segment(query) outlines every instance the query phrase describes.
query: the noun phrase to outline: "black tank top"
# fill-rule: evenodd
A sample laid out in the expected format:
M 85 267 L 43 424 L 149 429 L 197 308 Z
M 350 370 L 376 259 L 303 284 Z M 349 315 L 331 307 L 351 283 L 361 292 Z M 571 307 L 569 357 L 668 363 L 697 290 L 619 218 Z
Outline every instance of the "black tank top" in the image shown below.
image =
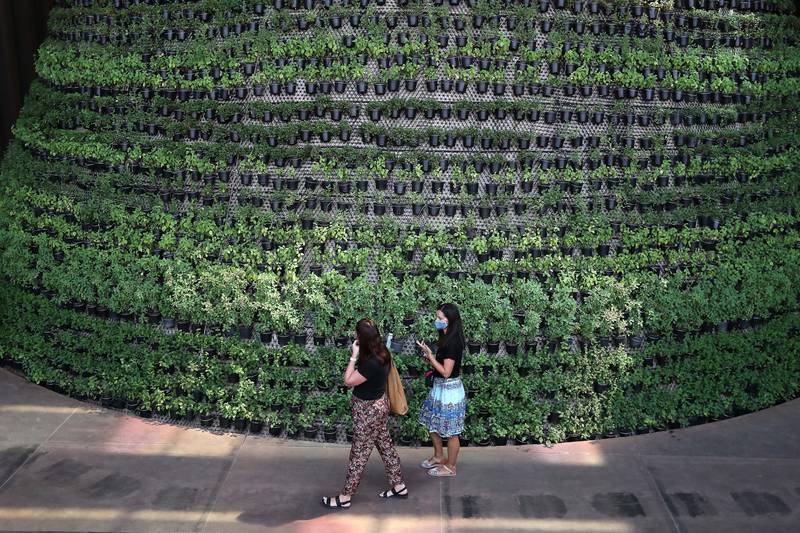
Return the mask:
M 451 378 L 460 377 L 460 370 L 464 349 L 465 347 L 462 340 L 453 338 L 446 345 L 438 350 L 436 356 L 436 360 L 444 366 L 444 359 L 453 359 L 455 362 L 454 368 L 449 377 Z M 433 375 L 435 377 L 444 377 L 434 368 Z
M 358 372 L 368 380 L 363 383 L 353 388 L 353 395 L 363 400 L 372 400 L 382 397 L 386 389 L 386 384 L 390 368 L 390 364 L 382 365 L 378 359 L 374 357 L 365 361 L 359 361 L 357 368 Z

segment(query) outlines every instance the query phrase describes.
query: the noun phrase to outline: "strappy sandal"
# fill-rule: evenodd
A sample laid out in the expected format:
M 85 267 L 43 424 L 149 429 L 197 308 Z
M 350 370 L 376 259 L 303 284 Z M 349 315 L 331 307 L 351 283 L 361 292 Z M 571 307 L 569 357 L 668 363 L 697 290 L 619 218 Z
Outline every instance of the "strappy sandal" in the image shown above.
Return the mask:
M 341 501 L 339 495 L 338 495 L 333 499 L 327 496 L 323 496 L 321 502 L 322 505 L 327 508 L 341 508 L 345 509 L 349 508 L 351 504 L 351 500 L 344 502 Z
M 408 491 L 406 485 L 399 491 L 395 490 L 393 486 L 390 490 L 387 490 L 379 493 L 379 497 L 384 498 L 391 498 L 395 497 L 400 498 L 404 498 L 402 499 L 408 498 Z
M 438 477 L 453 477 L 457 474 L 445 465 L 440 465 L 440 467 L 431 469 L 427 472 L 429 476 Z
M 421 468 L 428 469 L 434 468 L 442 464 L 442 462 L 440 461 L 433 462 L 428 459 L 425 459 L 420 465 Z

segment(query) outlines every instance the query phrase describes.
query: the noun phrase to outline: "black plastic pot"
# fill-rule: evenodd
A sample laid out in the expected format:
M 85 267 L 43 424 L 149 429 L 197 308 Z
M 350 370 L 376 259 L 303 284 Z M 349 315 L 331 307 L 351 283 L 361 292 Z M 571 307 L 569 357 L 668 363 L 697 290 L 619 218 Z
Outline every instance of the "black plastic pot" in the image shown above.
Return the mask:
M 336 428 L 325 428 L 323 429 L 324 439 L 325 441 L 331 443 L 336 442 L 337 438 L 337 432 Z

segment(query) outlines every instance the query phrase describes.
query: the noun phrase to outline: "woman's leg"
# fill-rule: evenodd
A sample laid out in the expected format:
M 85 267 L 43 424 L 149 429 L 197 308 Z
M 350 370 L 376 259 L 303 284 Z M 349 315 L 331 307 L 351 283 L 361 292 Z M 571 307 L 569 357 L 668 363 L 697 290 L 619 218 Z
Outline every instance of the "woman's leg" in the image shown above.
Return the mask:
M 436 385 L 428 392 L 428 396 L 424 402 L 419 414 L 419 421 L 427 430 L 430 426 L 432 415 L 432 411 L 434 403 L 433 394 Z M 429 432 L 430 434 L 434 449 L 434 455 L 428 461 L 443 462 L 443 450 L 441 438 L 437 432 Z
M 447 443 L 448 455 L 448 459 L 445 465 L 455 473 L 457 460 L 460 449 L 460 439 L 458 434 L 449 437 Z M 459 383 L 456 395 L 454 399 L 460 399 L 459 403 L 463 403 L 460 413 L 460 421 L 457 427 L 463 429 L 463 417 L 465 416 L 466 406 L 466 401 L 464 389 L 459 380 Z
M 432 459 L 436 461 L 444 462 L 443 445 L 441 438 L 439 434 L 435 432 L 430 432 L 430 434 L 434 449 L 434 455 Z
M 395 448 L 388 430 L 388 417 L 389 413 L 388 398 L 384 403 L 385 407 L 380 410 L 375 432 L 376 436 L 375 440 L 375 444 L 384 463 L 386 473 L 390 483 L 395 489 L 399 491 L 405 486 L 401 468 L 400 458 Z
M 345 485 L 340 495 L 340 499 L 348 500 L 356 491 L 359 485 L 374 444 L 374 425 L 371 420 L 373 413 L 369 403 L 363 401 L 355 400 L 353 407 L 353 440 L 350 453 Z
M 460 449 L 460 440 L 458 435 L 455 435 L 448 438 L 447 444 L 448 454 L 448 459 L 444 464 L 448 467 L 455 472 L 457 459 Z

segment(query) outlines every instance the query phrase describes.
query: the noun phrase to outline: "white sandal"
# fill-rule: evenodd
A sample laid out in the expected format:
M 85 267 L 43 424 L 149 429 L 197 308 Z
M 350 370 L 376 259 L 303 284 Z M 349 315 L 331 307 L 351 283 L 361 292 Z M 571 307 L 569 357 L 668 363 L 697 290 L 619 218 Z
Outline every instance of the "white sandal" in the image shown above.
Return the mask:
M 428 459 L 427 459 L 420 463 L 420 467 L 425 469 L 429 469 L 434 468 L 442 464 L 442 462 L 432 462 Z
M 429 476 L 436 477 L 452 477 L 456 476 L 456 472 L 444 465 L 440 465 L 441 469 L 437 467 L 432 469 L 427 472 Z

